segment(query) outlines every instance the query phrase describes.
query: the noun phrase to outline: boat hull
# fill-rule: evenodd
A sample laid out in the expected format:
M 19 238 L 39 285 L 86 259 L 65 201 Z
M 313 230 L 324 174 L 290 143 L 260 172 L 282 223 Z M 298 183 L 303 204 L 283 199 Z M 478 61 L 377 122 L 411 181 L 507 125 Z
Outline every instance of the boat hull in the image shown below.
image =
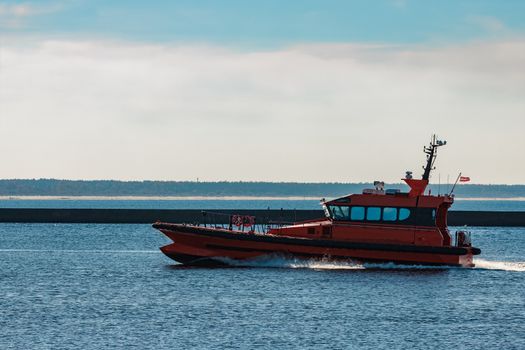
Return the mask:
M 392 262 L 398 264 L 429 265 L 448 265 L 470 267 L 474 266 L 472 256 L 480 253 L 480 249 L 468 247 L 441 247 L 387 244 L 300 238 L 265 234 L 258 234 L 227 230 L 218 228 L 208 228 L 192 225 L 157 223 L 152 226 L 161 231 L 174 242 L 161 248 L 162 253 L 174 260 L 184 264 L 193 265 L 225 265 L 228 259 L 239 260 L 248 260 L 273 255 L 288 256 L 312 259 L 325 259 L 338 261 L 373 262 Z

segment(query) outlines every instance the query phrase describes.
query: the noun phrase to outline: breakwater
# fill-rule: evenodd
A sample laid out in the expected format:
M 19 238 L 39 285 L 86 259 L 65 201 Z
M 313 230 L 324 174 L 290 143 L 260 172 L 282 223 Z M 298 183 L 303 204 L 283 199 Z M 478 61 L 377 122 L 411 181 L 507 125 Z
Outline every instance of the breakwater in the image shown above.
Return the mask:
M 229 216 L 234 214 L 255 216 L 258 223 L 263 224 L 275 222 L 281 222 L 288 223 L 319 218 L 325 216 L 321 210 L 246 210 L 227 209 L 223 210 L 169 209 L 60 209 L 40 208 L 36 209 L 28 208 L 0 208 L 0 222 L 7 223 L 71 223 L 148 224 L 157 221 L 180 223 L 228 223 Z M 449 211 L 448 224 L 452 226 L 502 226 L 525 227 L 525 212 L 497 211 Z

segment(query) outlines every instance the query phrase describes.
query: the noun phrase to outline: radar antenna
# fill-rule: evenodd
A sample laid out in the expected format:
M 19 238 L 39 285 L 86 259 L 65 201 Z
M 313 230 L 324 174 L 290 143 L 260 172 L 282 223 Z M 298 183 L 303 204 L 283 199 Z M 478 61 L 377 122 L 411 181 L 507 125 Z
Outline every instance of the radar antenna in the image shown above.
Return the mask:
M 429 180 L 431 170 L 435 169 L 434 167 L 434 163 L 437 156 L 437 149 L 438 147 L 446 145 L 447 142 L 445 141 L 438 140 L 435 134 L 433 134 L 431 140 L 429 147 L 424 147 L 424 153 L 427 154 L 427 161 L 422 177 L 423 180 Z

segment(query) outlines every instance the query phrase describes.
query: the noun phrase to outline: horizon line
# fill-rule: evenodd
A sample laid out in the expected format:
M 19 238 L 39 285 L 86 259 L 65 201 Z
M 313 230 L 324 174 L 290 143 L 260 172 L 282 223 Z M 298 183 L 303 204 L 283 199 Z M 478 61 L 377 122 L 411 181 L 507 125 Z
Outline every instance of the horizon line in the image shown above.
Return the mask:
M 317 181 L 304 182 L 296 181 L 281 181 L 259 180 L 207 180 L 203 181 L 199 180 L 156 180 L 146 179 L 140 180 L 136 179 L 132 180 L 112 179 L 71 179 L 49 178 L 2 178 L 0 181 L 40 181 L 44 180 L 51 181 L 78 182 L 119 182 L 123 183 L 142 182 L 161 182 L 165 183 L 169 182 L 182 183 L 192 183 L 196 184 L 205 183 L 255 183 L 282 184 L 361 184 L 373 184 L 374 181 L 344 182 L 338 181 L 315 182 Z M 515 183 L 511 184 L 507 183 L 462 183 L 458 182 L 457 185 L 471 185 L 494 186 L 525 186 L 525 183 Z M 440 183 L 434 182 L 429 182 L 429 185 L 440 185 L 444 186 L 449 185 L 454 185 L 454 181 L 449 183 L 445 182 Z M 385 184 L 396 185 L 400 184 L 403 185 L 407 185 L 402 182 L 385 182 Z

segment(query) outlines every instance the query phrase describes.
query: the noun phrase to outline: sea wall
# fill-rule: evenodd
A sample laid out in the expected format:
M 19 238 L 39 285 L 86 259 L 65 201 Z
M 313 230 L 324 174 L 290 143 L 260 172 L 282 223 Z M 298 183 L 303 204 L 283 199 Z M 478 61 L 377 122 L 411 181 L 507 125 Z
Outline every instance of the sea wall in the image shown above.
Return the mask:
M 147 224 L 159 221 L 178 223 L 228 223 L 230 214 L 251 215 L 257 217 L 257 223 L 264 224 L 274 222 L 282 222 L 287 223 L 323 217 L 323 212 L 319 210 L 213 210 L 206 211 L 200 210 L 172 210 L 160 209 L 156 210 L 146 209 L 62 209 L 0 208 L 0 222 L 7 223 L 97 223 L 120 224 L 124 223 L 135 224 Z M 525 227 L 525 212 L 481 211 L 450 211 L 448 223 L 452 226 L 504 226 Z

